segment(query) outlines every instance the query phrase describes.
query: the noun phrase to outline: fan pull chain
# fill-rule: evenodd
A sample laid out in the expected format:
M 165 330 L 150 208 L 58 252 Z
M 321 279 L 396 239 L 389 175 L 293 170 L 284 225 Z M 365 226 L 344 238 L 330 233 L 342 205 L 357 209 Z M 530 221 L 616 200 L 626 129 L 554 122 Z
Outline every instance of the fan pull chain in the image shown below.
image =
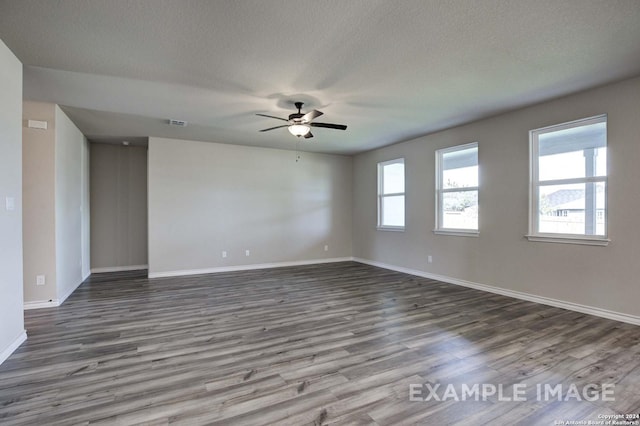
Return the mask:
M 300 142 L 299 139 L 296 143 L 296 163 L 297 161 L 298 163 L 301 158 L 299 151 Z

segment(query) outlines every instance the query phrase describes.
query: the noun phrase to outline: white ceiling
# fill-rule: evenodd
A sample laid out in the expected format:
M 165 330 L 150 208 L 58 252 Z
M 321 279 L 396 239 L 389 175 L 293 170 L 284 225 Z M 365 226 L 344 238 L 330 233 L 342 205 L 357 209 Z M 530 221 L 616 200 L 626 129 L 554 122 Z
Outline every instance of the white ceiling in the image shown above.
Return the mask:
M 305 150 L 348 154 L 375 148 L 554 97 L 640 74 L 640 0 L 241 0 L 119 0 L 0 0 L 0 37 L 25 65 L 25 99 L 59 103 L 87 137 L 105 140 L 157 136 L 294 149 L 296 140 L 285 128 L 259 134 L 260 129 L 279 125 L 278 121 L 256 116 L 257 112 L 285 117 L 294 111 L 292 103 L 299 100 L 325 113 L 318 121 L 348 124 L 348 130 L 313 129 L 315 138 L 300 143 Z M 165 124 L 168 117 L 189 121 L 187 128 L 173 128 Z

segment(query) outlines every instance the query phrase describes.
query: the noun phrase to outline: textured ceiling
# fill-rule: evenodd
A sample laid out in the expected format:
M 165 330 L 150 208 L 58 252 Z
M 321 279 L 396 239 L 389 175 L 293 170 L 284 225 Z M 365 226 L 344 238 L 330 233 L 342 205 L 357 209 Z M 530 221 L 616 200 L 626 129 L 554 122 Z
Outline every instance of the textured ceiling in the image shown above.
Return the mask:
M 292 102 L 299 100 L 326 113 L 319 121 L 348 124 L 347 132 L 314 128 L 315 138 L 301 143 L 303 150 L 353 154 L 593 86 L 640 74 L 640 0 L 346 0 L 230 0 L 226 1 L 192 0 L 0 0 L 0 37 L 25 65 L 25 99 L 59 103 L 87 136 L 107 140 L 157 136 L 293 149 L 296 141 L 284 128 L 261 134 L 257 130 L 278 125 L 278 121 L 255 116 L 256 112 L 284 116 L 294 112 Z M 174 128 L 164 124 L 169 117 L 189 121 L 187 128 Z

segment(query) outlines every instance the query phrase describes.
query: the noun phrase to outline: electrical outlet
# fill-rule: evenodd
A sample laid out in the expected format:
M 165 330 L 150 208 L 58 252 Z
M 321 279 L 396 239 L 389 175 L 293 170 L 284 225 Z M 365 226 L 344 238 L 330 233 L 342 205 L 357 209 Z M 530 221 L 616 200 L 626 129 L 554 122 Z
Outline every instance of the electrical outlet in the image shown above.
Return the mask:
M 223 257 L 221 258 L 226 258 L 227 256 L 227 251 L 222 251 L 221 256 Z
M 428 263 L 433 263 L 433 259 L 431 255 L 429 255 L 428 258 Z
M 245 254 L 248 258 L 250 255 L 250 250 L 245 250 Z
M 46 280 L 45 275 L 37 275 L 36 278 L 36 285 L 41 286 L 45 285 L 46 284 Z
M 327 244 L 326 246 L 325 244 L 324 249 L 325 252 L 329 250 L 329 246 Z

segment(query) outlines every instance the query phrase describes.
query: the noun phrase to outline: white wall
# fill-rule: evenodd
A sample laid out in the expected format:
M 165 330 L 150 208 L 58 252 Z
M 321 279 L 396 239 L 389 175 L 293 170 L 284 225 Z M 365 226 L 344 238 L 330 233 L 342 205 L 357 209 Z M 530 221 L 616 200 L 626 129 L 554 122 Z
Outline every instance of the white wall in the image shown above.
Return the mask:
M 351 257 L 352 158 L 343 156 L 303 153 L 300 162 L 295 162 L 295 152 L 253 147 L 157 138 L 149 138 L 149 271 L 151 276 L 163 274 L 246 265 Z M 220 253 L 227 250 L 228 257 L 224 260 Z M 245 250 L 250 250 L 250 257 L 245 257 Z M 330 250 L 323 251 L 326 244 Z
M 354 162 L 354 256 L 390 265 L 607 310 L 639 317 L 640 313 L 640 296 L 638 256 L 640 252 L 640 192 L 637 187 L 640 180 L 640 77 L 490 118 L 356 156 Z M 609 247 L 600 247 L 532 242 L 523 237 L 528 229 L 529 130 L 604 113 L 608 114 L 609 204 Z M 480 234 L 479 238 L 434 235 L 434 164 L 435 149 L 479 141 L 480 186 Z M 398 158 L 406 158 L 406 232 L 376 231 L 376 162 Z M 427 263 L 427 255 L 433 255 L 434 263 Z
M 1 40 L 0 43 L 0 114 L 0 364 L 26 339 L 23 316 L 23 303 L 22 236 L 22 143 L 22 64 Z M 12 198 L 15 202 L 15 209 L 6 210 L 6 197 Z
M 88 144 L 87 140 L 61 109 L 56 105 L 55 110 L 55 129 L 56 139 L 55 162 L 55 190 L 56 194 L 55 211 L 56 235 L 56 284 L 58 300 L 62 303 L 83 281 L 83 266 L 89 258 L 88 244 L 86 244 L 87 236 L 83 234 L 83 230 L 89 227 L 83 224 L 89 220 L 88 202 L 86 191 L 88 177 L 86 160 L 88 156 Z
M 148 263 L 147 246 L 148 239 L 147 230 L 147 146 L 126 146 L 110 144 L 91 143 L 91 236 L 91 269 L 98 272 L 118 269 L 145 268 Z

